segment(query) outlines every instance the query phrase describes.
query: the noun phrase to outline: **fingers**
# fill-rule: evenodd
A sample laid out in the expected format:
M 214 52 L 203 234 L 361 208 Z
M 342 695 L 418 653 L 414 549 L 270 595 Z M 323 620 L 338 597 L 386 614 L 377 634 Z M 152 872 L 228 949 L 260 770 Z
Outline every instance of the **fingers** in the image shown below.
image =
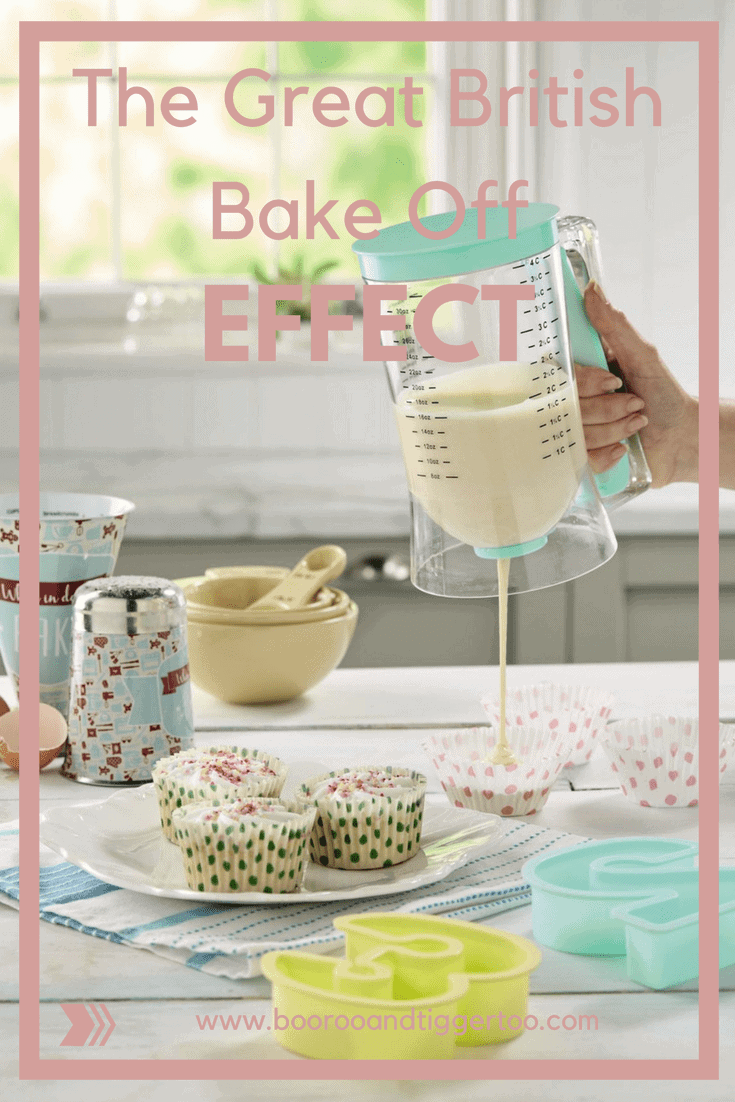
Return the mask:
M 586 445 L 588 452 L 606 448 L 625 439 L 644 428 L 648 423 L 648 418 L 639 413 L 630 416 L 617 421 L 594 425 L 585 424 L 584 429 Z
M 623 313 L 613 308 L 607 301 L 599 285 L 593 280 L 585 287 L 584 298 L 585 311 L 591 323 L 600 336 L 604 343 L 621 365 L 628 363 L 643 355 L 650 355 L 654 350 L 637 332 Z
M 575 364 L 575 376 L 577 384 L 578 394 L 582 398 L 611 393 L 623 387 L 622 381 L 605 368 Z
M 608 470 L 616 464 L 622 457 L 625 453 L 625 448 L 620 442 L 607 447 L 591 450 L 588 454 L 589 465 L 595 473 L 600 474 Z
M 643 400 L 633 394 L 608 394 L 600 396 L 579 399 L 583 425 L 596 425 L 619 421 L 632 414 L 641 411 L 644 406 Z

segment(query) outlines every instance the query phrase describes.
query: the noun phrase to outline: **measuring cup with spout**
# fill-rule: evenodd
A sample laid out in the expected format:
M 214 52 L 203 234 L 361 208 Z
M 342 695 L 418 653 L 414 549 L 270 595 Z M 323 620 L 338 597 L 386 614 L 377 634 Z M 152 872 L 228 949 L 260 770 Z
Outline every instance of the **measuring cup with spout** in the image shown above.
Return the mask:
M 421 219 L 428 238 L 408 223 L 386 228 L 373 239 L 355 244 L 365 285 L 383 284 L 382 310 L 399 328 L 386 331 L 396 358 L 385 360 L 411 496 L 411 565 L 413 582 L 420 590 L 450 597 L 497 596 L 499 574 L 486 560 L 510 560 L 509 592 L 526 592 L 578 577 L 609 561 L 617 546 L 600 494 L 611 505 L 630 498 L 651 484 L 640 443 L 634 443 L 614 470 L 597 482 L 589 473 L 573 361 L 607 366 L 600 342 L 585 316 L 582 296 L 560 234 L 569 238 L 572 260 L 582 279 L 600 273 L 593 226 L 584 219 L 556 222 L 557 207 L 547 204 L 531 204 L 517 211 L 516 237 L 508 237 L 508 212 L 501 208 L 487 210 L 479 235 L 477 210 L 469 209 L 458 229 L 452 229 L 453 213 Z

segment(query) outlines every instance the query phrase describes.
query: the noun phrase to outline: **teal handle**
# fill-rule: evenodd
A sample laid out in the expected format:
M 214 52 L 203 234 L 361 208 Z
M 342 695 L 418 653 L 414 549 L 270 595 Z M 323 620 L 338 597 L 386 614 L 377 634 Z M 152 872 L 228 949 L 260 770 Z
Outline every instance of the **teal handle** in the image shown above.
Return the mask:
M 562 247 L 561 257 L 570 341 L 573 359 L 581 364 L 608 369 L 606 358 L 598 335 L 587 318 L 582 293 L 579 288 L 566 253 Z M 630 464 L 627 452 L 614 467 L 600 475 L 593 475 L 602 499 L 621 492 L 627 488 L 630 480 Z

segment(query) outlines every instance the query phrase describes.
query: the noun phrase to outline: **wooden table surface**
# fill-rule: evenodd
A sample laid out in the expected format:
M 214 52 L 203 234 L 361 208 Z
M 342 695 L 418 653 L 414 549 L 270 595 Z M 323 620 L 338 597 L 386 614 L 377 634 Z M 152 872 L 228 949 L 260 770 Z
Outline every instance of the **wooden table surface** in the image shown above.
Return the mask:
M 236 982 L 198 972 L 149 953 L 41 921 L 41 1055 L 46 1058 L 259 1059 L 300 1060 L 279 1047 L 267 1031 L 199 1030 L 196 1015 L 270 1014 L 269 984 L 262 978 Z M 226 706 L 195 690 L 195 713 L 199 742 L 221 741 L 266 747 L 300 768 L 333 768 L 362 759 L 417 766 L 429 776 L 430 790 L 441 790 L 420 744 L 434 727 L 483 723 L 478 696 L 493 688 L 494 669 L 449 667 L 394 670 L 338 670 L 303 701 L 267 709 Z M 696 983 L 657 993 L 629 982 L 618 959 L 584 958 L 544 949 L 542 967 L 532 976 L 529 1009 L 542 1023 L 552 1015 L 595 1015 L 597 1030 L 533 1030 L 504 1045 L 462 1050 L 463 1058 L 477 1060 L 583 1059 L 683 1059 L 696 1057 L 698 1025 Z M 87 1099 L 190 1098 L 372 1098 L 378 1088 L 382 1097 L 442 1102 L 488 1097 L 483 1081 L 411 1084 L 398 1081 L 382 1084 L 313 1081 L 272 1083 L 203 1082 L 102 1084 L 14 1083 L 8 1098 Z M 588 838 L 647 834 L 696 839 L 697 809 L 641 809 L 618 790 L 601 752 L 587 765 L 568 772 L 534 822 Z M 614 714 L 624 716 L 660 710 L 692 713 L 696 707 L 697 670 L 694 662 L 555 667 L 514 667 L 512 684 L 543 680 L 608 686 L 618 696 Z M 665 1098 L 723 1100 L 732 1096 L 726 1081 L 735 1079 L 735 969 L 721 971 L 721 1027 L 723 1062 L 720 1083 L 666 1083 Z M 558 1083 L 529 1084 L 525 1094 L 519 1095 L 519 1083 L 495 1083 L 492 1098 L 533 1098 L 583 1100 L 652 1098 L 651 1084 Z M 70 1025 L 60 1002 L 104 1002 L 117 1024 L 104 1048 L 58 1048 Z M 0 1058 L 0 1074 L 15 1078 L 12 1038 L 17 1031 L 17 973 L 13 951 L 0 957 L 0 1036 L 6 1039 Z M 41 807 L 107 796 L 102 789 L 73 784 L 52 768 L 41 773 Z M 735 782 L 720 787 L 722 857 L 735 860 Z M 17 817 L 17 776 L 0 765 L 0 823 Z M 493 916 L 493 926 L 531 937 L 530 906 Z M 735 661 L 721 667 L 721 715 L 735 717 Z M 17 940 L 18 914 L 12 908 L 0 906 L 0 944 L 11 948 Z

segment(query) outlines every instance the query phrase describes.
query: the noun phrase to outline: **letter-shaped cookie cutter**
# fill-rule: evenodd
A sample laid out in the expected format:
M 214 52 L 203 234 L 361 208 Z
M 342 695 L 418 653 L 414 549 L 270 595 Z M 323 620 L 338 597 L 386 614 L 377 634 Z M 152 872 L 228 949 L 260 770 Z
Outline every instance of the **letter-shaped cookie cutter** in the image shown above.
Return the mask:
M 566 952 L 585 955 L 626 956 L 627 974 L 634 982 L 660 990 L 698 977 L 698 850 L 697 843 L 658 838 L 630 837 L 585 843 L 533 859 L 524 865 L 522 873 L 532 886 L 533 937 L 543 945 Z M 720 968 L 735 963 L 735 868 L 720 867 Z
M 262 957 L 262 970 L 273 985 L 274 1037 L 283 1047 L 305 1056 L 326 1059 L 452 1059 L 457 1045 L 483 1045 L 511 1040 L 522 1032 L 527 1012 L 529 976 L 540 964 L 540 949 L 523 937 L 449 918 L 374 912 L 334 918 L 334 925 L 346 935 L 345 958 L 337 959 L 296 951 L 273 951 Z

